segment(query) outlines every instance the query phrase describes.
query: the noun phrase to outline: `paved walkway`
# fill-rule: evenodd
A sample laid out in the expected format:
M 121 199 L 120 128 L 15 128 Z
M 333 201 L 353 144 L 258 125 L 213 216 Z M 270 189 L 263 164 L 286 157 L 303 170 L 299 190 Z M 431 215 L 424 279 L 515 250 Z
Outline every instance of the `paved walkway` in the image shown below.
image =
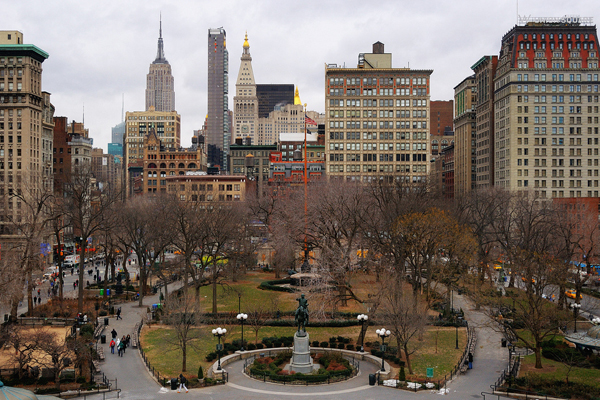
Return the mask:
M 239 361 L 228 365 L 226 369 L 229 373 L 229 384 L 203 389 L 191 389 L 188 394 L 162 389 L 150 375 L 142 360 L 138 350 L 129 348 L 123 357 L 110 354 L 108 343 L 103 345 L 107 360 L 100 367 L 110 380 L 118 378 L 118 387 L 122 389 L 121 397 L 125 399 L 155 399 L 167 396 L 184 396 L 192 398 L 229 400 L 240 399 L 324 398 L 329 400 L 370 399 L 385 400 L 390 399 L 440 399 L 440 394 L 430 391 L 411 392 L 383 387 L 368 385 L 368 374 L 376 372 L 377 366 L 362 362 L 360 375 L 350 380 L 330 385 L 297 386 L 264 383 L 246 377 L 242 372 L 243 362 Z M 472 398 L 479 398 L 482 391 L 490 392 L 490 384 L 494 384 L 501 372 L 506 366 L 508 353 L 507 349 L 501 347 L 501 336 L 490 327 L 487 317 L 481 312 L 474 309 L 466 297 L 454 294 L 454 303 L 456 308 L 462 308 L 469 323 L 476 327 L 477 343 L 473 369 L 455 379 L 447 385 L 449 391 L 445 398 L 460 400 Z M 123 320 L 110 319 L 110 324 L 105 331 L 109 343 L 110 331 L 114 328 L 120 337 L 132 333 L 135 324 L 145 315 L 147 305 L 157 302 L 158 295 L 145 298 L 143 308 L 138 308 L 137 303 L 128 303 L 121 305 Z M 100 395 L 88 396 L 94 400 L 102 399 Z M 117 397 L 114 393 L 107 398 Z

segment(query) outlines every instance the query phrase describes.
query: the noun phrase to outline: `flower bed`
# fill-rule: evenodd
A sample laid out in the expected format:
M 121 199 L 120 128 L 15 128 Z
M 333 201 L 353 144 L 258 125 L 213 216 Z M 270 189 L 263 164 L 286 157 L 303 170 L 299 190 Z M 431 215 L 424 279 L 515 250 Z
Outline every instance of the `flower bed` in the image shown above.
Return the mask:
M 334 381 L 344 380 L 355 375 L 359 371 L 353 365 L 340 354 L 334 353 L 317 353 L 313 355 L 314 362 L 320 364 L 321 368 L 313 373 L 305 374 L 284 370 L 285 365 L 289 363 L 293 352 L 287 351 L 278 354 L 275 358 L 269 357 L 264 357 L 256 358 L 252 364 L 250 364 L 246 372 L 252 377 L 263 380 L 268 380 L 273 382 L 322 383 Z

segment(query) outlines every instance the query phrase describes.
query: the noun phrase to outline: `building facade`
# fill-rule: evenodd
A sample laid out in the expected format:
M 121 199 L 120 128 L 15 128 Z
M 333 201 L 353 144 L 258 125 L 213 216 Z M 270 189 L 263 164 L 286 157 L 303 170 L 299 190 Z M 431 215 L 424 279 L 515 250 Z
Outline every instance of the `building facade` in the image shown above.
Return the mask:
M 248 138 L 252 144 L 258 144 L 257 140 L 258 128 L 258 99 L 256 93 L 256 86 L 252 66 L 252 58 L 250 54 L 248 38 L 246 34 L 243 49 L 240 66 L 236 83 L 236 90 L 234 98 L 234 125 L 233 123 L 234 140 Z
M 327 174 L 332 177 L 361 181 L 369 181 L 376 178 L 397 179 L 413 182 L 420 182 L 426 179 L 429 171 L 429 136 L 430 76 L 433 70 L 412 70 L 408 68 L 393 68 L 391 54 L 384 53 L 383 44 L 378 42 L 373 45 L 373 54 L 359 54 L 358 68 L 345 68 L 329 63 L 325 70 L 325 80 L 326 116 L 328 120 L 325 131 L 325 143 L 327 155 Z
M 229 148 L 231 140 L 231 132 L 229 111 L 228 104 L 228 74 L 229 66 L 228 51 L 226 47 L 226 31 L 222 28 L 208 29 L 208 109 L 206 133 L 205 140 L 209 166 L 213 167 L 218 166 L 222 169 L 226 169 L 228 164 Z
M 277 145 L 273 144 L 269 145 L 252 145 L 245 143 L 241 140 L 237 140 L 235 145 L 231 145 L 231 164 L 229 174 L 238 176 L 241 175 L 246 177 L 250 180 L 254 181 L 257 186 L 258 195 L 262 197 L 269 180 L 269 166 L 271 153 L 278 150 Z
M 258 113 L 259 118 L 267 118 L 271 112 L 275 109 L 276 106 L 283 106 L 287 104 L 294 104 L 294 84 L 256 84 L 256 94 L 258 101 Z
M 438 101 L 430 101 L 430 122 L 429 126 L 431 147 L 431 155 L 434 156 L 438 155 L 444 148 L 452 144 L 454 140 L 453 120 L 454 110 L 454 105 L 452 100 L 448 101 Z
M 107 188 L 112 192 L 119 193 L 122 189 L 122 161 L 120 157 L 110 154 L 105 154 L 101 148 L 93 148 L 91 154 L 91 161 L 92 171 L 99 187 L 103 189 Z
M 181 201 L 187 201 L 201 203 L 207 205 L 217 203 L 244 202 L 246 197 L 246 177 L 242 176 L 218 175 L 207 175 L 187 174 L 167 177 L 167 193 L 175 196 Z
M 53 184 L 52 154 L 53 148 L 53 120 L 54 108 L 50 102 L 50 94 L 42 90 L 42 63 L 48 58 L 48 54 L 34 45 L 23 43 L 23 33 L 16 31 L 0 31 L 0 209 L 0 241 L 11 240 L 19 237 L 12 222 L 20 224 L 22 217 L 21 199 L 13 195 L 19 194 L 29 200 L 37 198 L 43 193 L 53 193 Z
M 162 34 L 162 22 L 160 22 L 158 45 L 157 54 L 155 59 L 150 65 L 146 80 L 146 112 L 152 107 L 157 111 L 163 111 L 167 112 L 176 110 L 175 103 L 174 80 L 171 67 L 165 56 Z
M 167 177 L 174 176 L 181 176 L 189 173 L 202 174 L 206 174 L 207 164 L 203 146 L 193 146 L 189 148 L 180 148 L 166 147 L 162 145 L 161 141 L 153 130 L 146 137 L 144 143 L 142 188 L 142 193 L 163 193 L 167 192 Z
M 477 93 L 476 104 L 476 187 L 479 189 L 488 188 L 494 185 L 494 129 L 495 125 L 494 100 L 494 78 L 498 62 L 498 56 L 484 56 L 471 67 L 475 74 L 475 84 Z
M 475 188 L 476 178 L 476 115 L 475 108 L 476 100 L 475 75 L 466 78 L 458 85 L 454 89 L 454 103 L 455 107 L 454 130 L 455 145 L 454 152 L 454 187 L 456 196 L 465 195 Z
M 494 158 L 494 185 L 511 190 L 533 190 L 540 198 L 585 197 L 598 197 L 600 179 L 599 152 L 599 92 L 598 43 L 596 27 L 575 23 L 529 23 L 523 26 L 516 26 L 503 37 L 494 84 Z
M 164 147 L 171 148 L 180 148 L 180 127 L 181 121 L 180 116 L 176 111 L 162 112 L 153 110 L 151 106 L 151 109 L 147 111 L 126 112 L 126 131 L 124 139 L 124 157 L 125 179 L 126 185 L 125 190 L 128 195 L 132 195 L 131 184 L 135 175 L 142 172 L 142 165 L 144 154 L 144 142 L 145 138 L 150 132 L 154 132 L 161 142 Z

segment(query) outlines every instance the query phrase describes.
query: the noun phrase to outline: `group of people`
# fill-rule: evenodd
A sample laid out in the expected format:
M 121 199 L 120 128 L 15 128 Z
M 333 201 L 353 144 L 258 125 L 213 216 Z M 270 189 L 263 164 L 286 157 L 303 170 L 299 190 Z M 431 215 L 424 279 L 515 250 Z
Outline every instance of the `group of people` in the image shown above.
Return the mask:
M 130 335 L 124 336 L 120 339 L 117 337 L 118 335 L 115 329 L 111 330 L 112 339 L 109 345 L 111 349 L 111 354 L 115 354 L 115 346 L 117 349 L 118 356 L 122 357 L 125 353 L 125 349 L 130 346 Z

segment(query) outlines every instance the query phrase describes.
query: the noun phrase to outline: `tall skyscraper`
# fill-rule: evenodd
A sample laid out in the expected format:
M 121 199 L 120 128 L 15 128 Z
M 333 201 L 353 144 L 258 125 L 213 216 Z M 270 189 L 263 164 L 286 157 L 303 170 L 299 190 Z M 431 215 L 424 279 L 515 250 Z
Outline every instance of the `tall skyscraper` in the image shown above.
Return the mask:
M 357 68 L 349 68 L 328 64 L 325 71 L 325 106 L 327 119 L 325 136 L 325 148 L 327 152 L 327 175 L 352 180 L 368 181 L 378 178 L 387 178 L 401 179 L 408 182 L 426 181 L 429 172 L 428 141 L 429 137 L 430 81 L 431 70 L 414 70 L 407 68 L 392 68 L 392 55 L 384 52 L 384 43 L 377 42 L 373 46 L 373 53 L 359 54 Z
M 54 108 L 50 102 L 50 94 L 42 90 L 42 63 L 48 58 L 48 54 L 34 45 L 23 43 L 23 33 L 16 31 L 0 31 L 0 208 L 0 239 L 19 239 L 18 233 L 10 221 L 21 222 L 22 203 L 12 194 L 18 194 L 29 199 L 39 198 L 41 193 L 52 193 L 53 187 L 52 151 L 53 147 L 53 120 Z
M 234 135 L 235 139 L 241 138 L 242 139 L 250 138 L 251 144 L 257 144 L 258 126 L 258 101 L 256 93 L 256 84 L 254 78 L 252 66 L 252 58 L 250 54 L 248 38 L 246 33 L 241 60 L 241 62 L 236 83 L 236 92 L 234 98 Z
M 562 20 L 553 18 L 528 22 L 516 26 L 503 36 L 494 82 L 494 141 L 494 185 L 511 190 L 533 190 L 540 198 L 583 197 L 599 197 L 600 177 L 599 156 L 599 71 L 598 39 L 596 29 L 589 19 L 579 18 L 574 22 L 570 17 Z
M 208 29 L 208 112 L 206 136 L 206 147 L 209 166 L 220 166 L 222 170 L 227 170 L 227 165 L 229 153 L 229 147 L 231 140 L 231 131 L 228 111 L 228 52 L 226 48 L 226 31 L 222 28 Z
M 456 145 L 454 148 L 454 192 L 455 196 L 465 195 L 475 188 L 476 149 L 475 145 L 476 141 L 476 115 L 475 111 L 476 97 L 475 76 L 473 75 L 466 78 L 454 88 L 454 100 L 455 108 L 454 131 Z
M 160 23 L 158 45 L 156 59 L 150 64 L 149 71 L 147 75 L 146 102 L 146 112 L 152 107 L 157 111 L 175 111 L 175 105 L 174 79 L 172 75 L 171 66 L 165 57 L 164 52 L 162 33 L 162 20 Z

